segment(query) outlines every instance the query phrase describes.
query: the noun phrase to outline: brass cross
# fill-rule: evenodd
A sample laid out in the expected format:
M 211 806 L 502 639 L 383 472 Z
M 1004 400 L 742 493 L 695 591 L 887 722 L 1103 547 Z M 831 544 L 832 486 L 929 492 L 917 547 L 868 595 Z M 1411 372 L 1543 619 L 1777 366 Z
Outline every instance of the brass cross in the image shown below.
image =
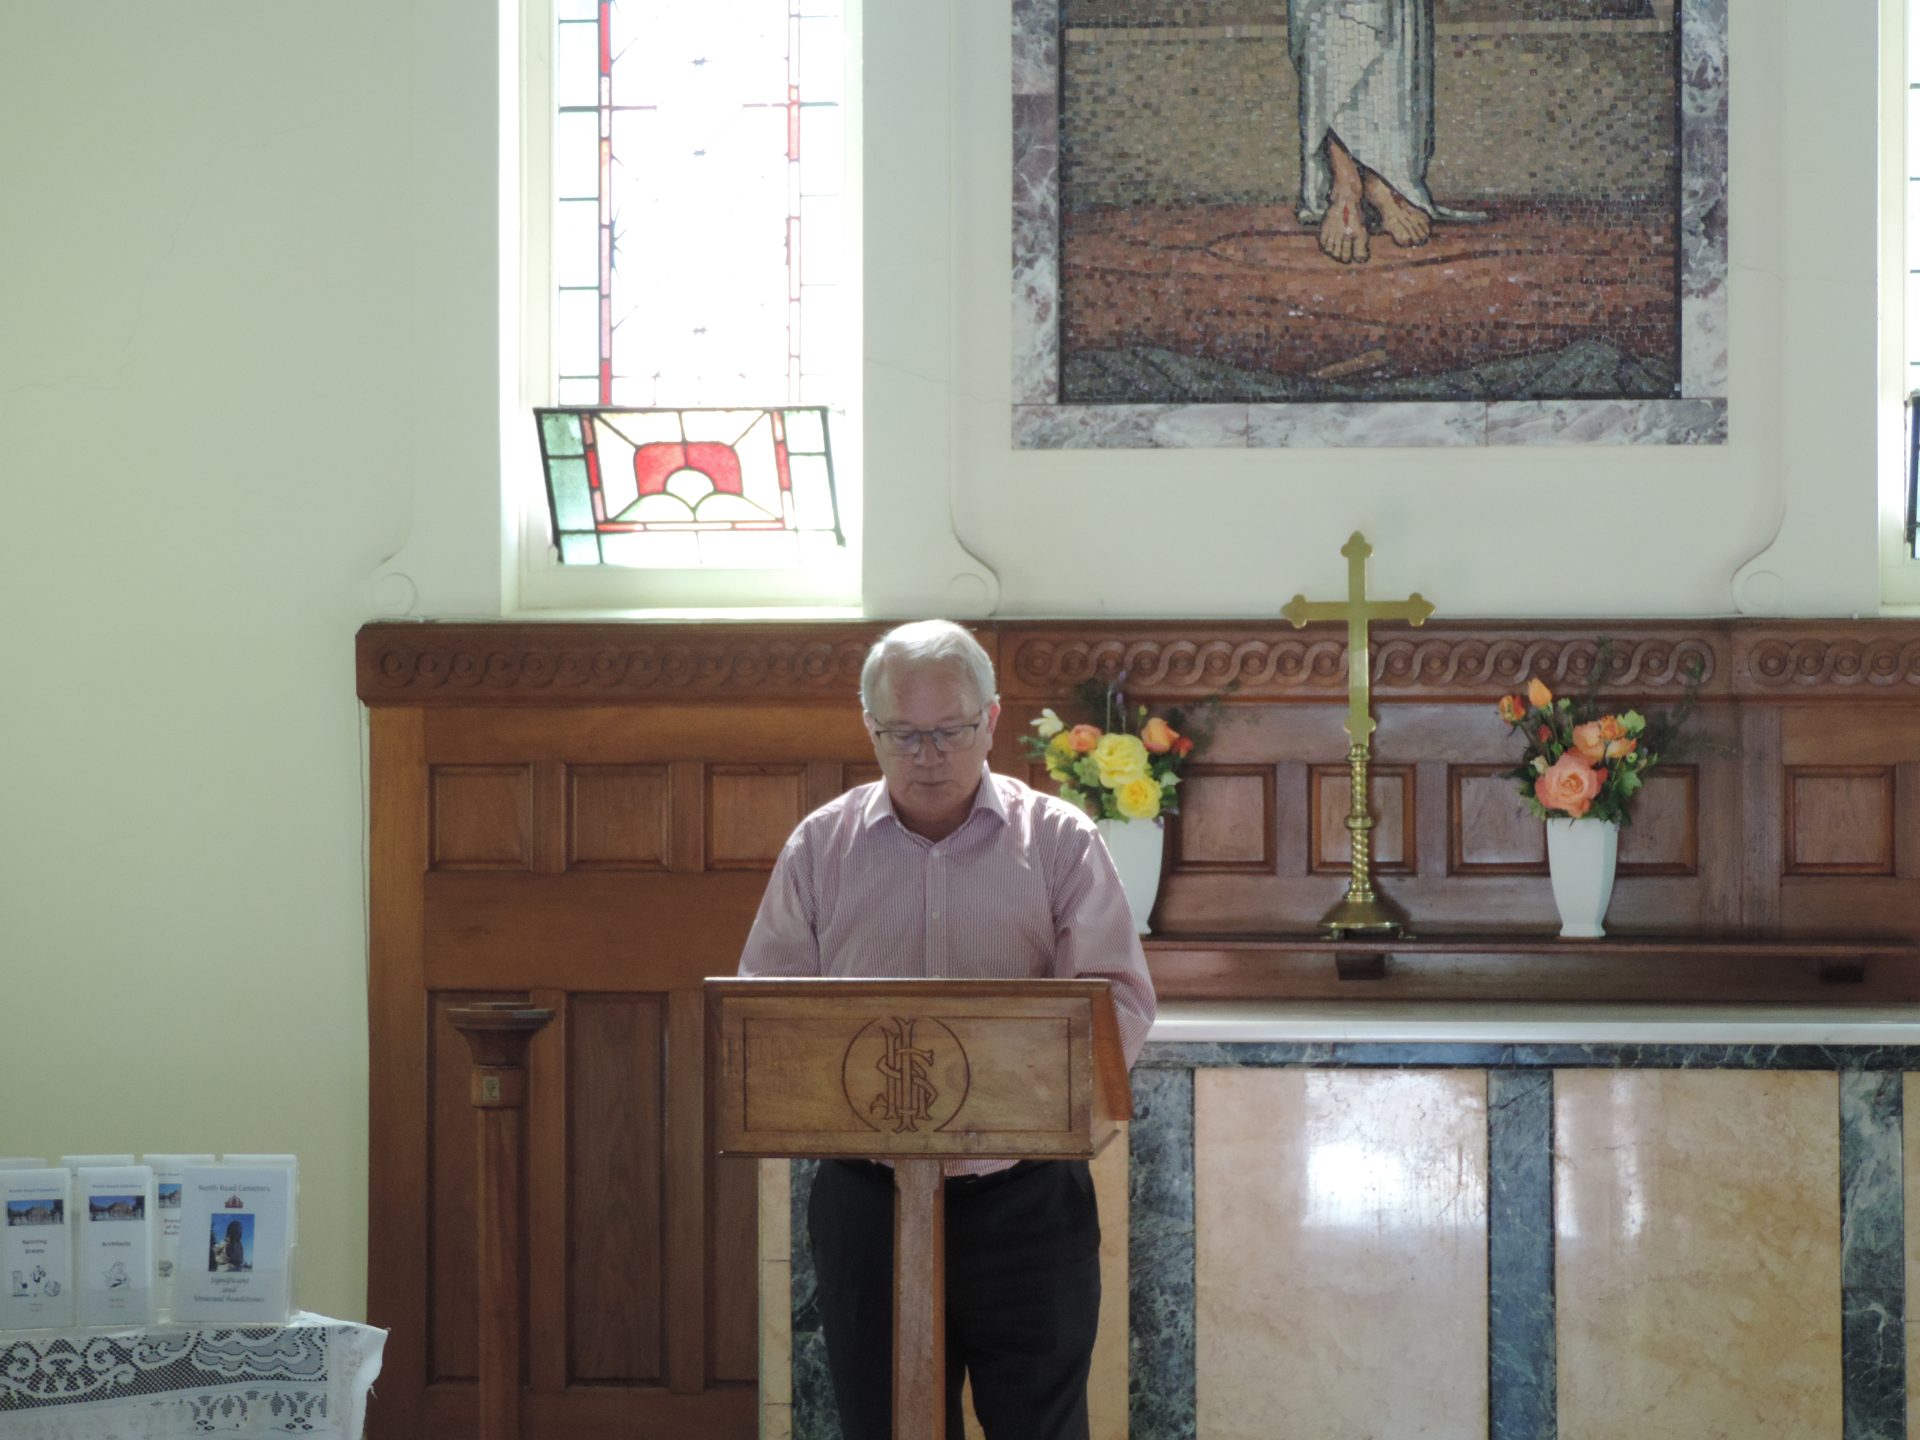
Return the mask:
M 1321 928 L 1334 938 L 1405 935 L 1407 926 L 1395 908 L 1374 890 L 1371 879 L 1370 831 L 1373 827 L 1369 783 L 1370 737 L 1375 727 L 1370 711 L 1370 653 L 1367 628 L 1372 620 L 1404 619 L 1414 626 L 1422 625 L 1435 608 L 1417 592 L 1401 603 L 1367 600 L 1365 564 L 1374 551 L 1360 532 L 1355 531 L 1340 552 L 1348 559 L 1349 588 L 1346 602 L 1310 602 L 1298 594 L 1281 611 L 1297 630 L 1313 620 L 1346 620 L 1348 628 L 1349 711 L 1345 726 L 1350 738 L 1351 803 L 1346 824 L 1350 834 L 1351 858 L 1349 887 L 1344 898 L 1321 920 Z
M 1376 725 L 1370 714 L 1370 655 L 1368 629 L 1370 620 L 1404 619 L 1417 628 L 1434 612 L 1434 606 L 1417 592 L 1402 602 L 1369 601 L 1366 596 L 1366 563 L 1374 551 L 1361 532 L 1354 532 L 1340 553 L 1348 559 L 1349 592 L 1345 602 L 1310 602 L 1299 593 L 1280 612 L 1298 629 L 1311 621 L 1344 619 L 1348 625 L 1348 657 L 1350 704 L 1345 729 L 1356 744 L 1365 744 Z

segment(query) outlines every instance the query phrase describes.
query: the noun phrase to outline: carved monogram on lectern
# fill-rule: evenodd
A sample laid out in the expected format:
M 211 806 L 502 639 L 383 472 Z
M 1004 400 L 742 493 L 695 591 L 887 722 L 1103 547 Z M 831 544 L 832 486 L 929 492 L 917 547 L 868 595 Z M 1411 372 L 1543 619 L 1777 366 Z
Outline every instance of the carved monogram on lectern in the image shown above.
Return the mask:
M 864 1026 L 848 1048 L 843 1071 L 843 1089 L 854 1112 L 872 1128 L 898 1134 L 940 1129 L 954 1117 L 965 1098 L 969 1082 L 968 1058 L 953 1032 L 939 1021 L 924 1016 L 877 1019 Z

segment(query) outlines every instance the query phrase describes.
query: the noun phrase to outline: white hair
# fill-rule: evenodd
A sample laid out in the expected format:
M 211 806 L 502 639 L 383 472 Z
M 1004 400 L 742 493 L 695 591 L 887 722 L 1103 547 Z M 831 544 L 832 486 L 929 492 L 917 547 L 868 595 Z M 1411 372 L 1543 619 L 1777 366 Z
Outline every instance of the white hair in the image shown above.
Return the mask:
M 983 708 L 997 700 L 992 660 L 984 649 L 965 628 L 948 620 L 934 619 L 903 624 L 886 633 L 871 647 L 863 665 L 860 684 L 863 708 L 874 714 L 880 680 L 899 667 L 945 665 L 961 671 L 971 683 Z

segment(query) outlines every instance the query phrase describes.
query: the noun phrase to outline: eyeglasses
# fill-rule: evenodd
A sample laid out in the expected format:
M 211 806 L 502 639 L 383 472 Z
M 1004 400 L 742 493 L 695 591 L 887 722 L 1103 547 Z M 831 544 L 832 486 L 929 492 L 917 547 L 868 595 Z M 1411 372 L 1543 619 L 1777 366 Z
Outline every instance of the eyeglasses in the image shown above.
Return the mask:
M 964 750 L 973 744 L 985 719 L 984 713 L 980 719 L 970 723 L 927 729 L 892 729 L 875 726 L 873 732 L 878 743 L 891 754 L 905 757 L 917 755 L 926 741 L 931 741 L 938 753 L 949 754 Z

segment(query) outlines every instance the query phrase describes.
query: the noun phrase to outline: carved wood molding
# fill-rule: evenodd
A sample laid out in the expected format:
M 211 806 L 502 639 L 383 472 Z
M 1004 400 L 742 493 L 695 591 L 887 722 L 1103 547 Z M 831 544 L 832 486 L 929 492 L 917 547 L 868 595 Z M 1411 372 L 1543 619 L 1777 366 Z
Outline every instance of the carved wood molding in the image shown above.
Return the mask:
M 525 703 L 544 705 L 602 704 L 646 700 L 688 701 L 721 698 L 773 702 L 822 699 L 844 704 L 857 695 L 861 662 L 880 628 L 867 623 L 832 626 L 501 624 L 369 625 L 359 632 L 357 651 L 358 692 L 367 704 L 438 705 Z
M 601 704 L 642 700 L 847 701 L 856 693 L 861 659 L 883 621 L 802 624 L 427 623 L 367 625 L 357 637 L 358 690 L 368 705 Z M 1920 694 L 1920 621 L 1898 619 L 1861 622 L 1707 620 L 1558 622 L 1472 621 L 1422 628 L 1380 625 L 1373 642 L 1373 682 L 1379 700 L 1485 700 L 1539 676 L 1558 689 L 1578 689 L 1592 678 L 1603 634 L 1611 640 L 1605 684 L 1612 692 L 1653 697 L 1677 696 L 1697 664 L 1704 699 L 1909 699 Z M 1002 694 L 1015 699 L 1056 699 L 1088 679 L 1126 671 L 1130 688 L 1165 699 L 1192 698 L 1230 690 L 1235 700 L 1332 701 L 1346 690 L 1346 642 L 1338 626 L 1197 620 L 1172 624 L 1095 621 L 982 623 L 974 629 L 999 660 Z

